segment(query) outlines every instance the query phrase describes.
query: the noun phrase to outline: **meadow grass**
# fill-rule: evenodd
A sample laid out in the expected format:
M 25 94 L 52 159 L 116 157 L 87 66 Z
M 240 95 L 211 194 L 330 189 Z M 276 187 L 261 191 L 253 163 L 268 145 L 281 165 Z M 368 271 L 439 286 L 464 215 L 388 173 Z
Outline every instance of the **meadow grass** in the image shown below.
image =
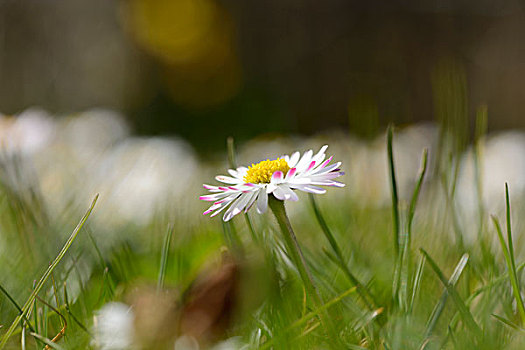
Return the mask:
M 251 211 L 223 224 L 219 218 L 183 217 L 171 222 L 161 210 L 147 227 L 130 226 L 114 234 L 122 238 L 109 247 L 89 223 L 89 214 L 97 215 L 96 198 L 67 240 L 61 232 L 70 232 L 75 219 L 69 215 L 53 221 L 47 214 L 46 203 L 34 189 L 17 191 L 1 181 L 0 224 L 3 245 L 0 255 L 0 349 L 39 349 L 43 348 L 70 349 L 96 348 L 97 338 L 95 327 L 97 311 L 109 302 L 118 301 L 133 304 L 131 296 L 139 290 L 153 286 L 155 299 L 172 294 L 177 306 L 173 313 L 184 309 L 185 297 L 198 283 L 206 267 L 220 265 L 220 256 L 227 252 L 240 271 L 234 295 L 232 318 L 215 340 L 238 337 L 238 348 L 288 349 L 525 349 L 525 312 L 521 287 L 524 264 L 515 252 L 516 237 L 522 233 L 512 231 L 511 192 L 507 184 L 500 184 L 506 205 L 505 218 L 506 237 L 497 216 L 492 216 L 492 226 L 478 194 L 478 219 L 471 220 L 462 216 L 455 200 L 460 153 L 443 146 L 431 169 L 428 150 L 421 150 L 421 168 L 414 176 L 412 195 L 402 199 L 398 190 L 394 152 L 395 128 L 389 127 L 385 140 L 391 193 L 391 204 L 372 206 L 352 199 L 348 196 L 302 196 L 298 208 L 289 217 L 296 236 L 284 236 L 280 229 L 289 225 L 283 207 L 273 208 L 278 221 L 270 213 L 258 215 Z M 178 326 L 162 318 L 158 326 L 177 336 Z M 142 348 L 173 348 L 173 344 L 138 342 Z M 233 140 L 229 140 L 227 154 L 232 167 L 236 162 Z M 464 239 L 465 230 L 477 232 L 474 242 Z M 477 146 L 479 135 L 474 140 L 476 160 L 482 152 Z M 347 172 L 361 171 L 343 165 Z M 331 191 L 353 191 L 346 188 Z M 476 181 L 481 182 L 478 170 Z

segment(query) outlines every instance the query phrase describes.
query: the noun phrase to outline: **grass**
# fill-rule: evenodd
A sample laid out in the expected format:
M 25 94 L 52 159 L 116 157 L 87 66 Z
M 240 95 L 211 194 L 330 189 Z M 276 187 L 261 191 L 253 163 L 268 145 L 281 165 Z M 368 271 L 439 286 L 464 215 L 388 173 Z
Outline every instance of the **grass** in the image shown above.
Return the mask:
M 390 178 L 391 202 L 374 206 L 348 195 L 353 188 L 331 189 L 326 196 L 301 195 L 298 203 L 286 204 L 297 240 L 282 235 L 279 226 L 288 225 L 284 217 L 273 218 L 272 213 L 240 215 L 225 225 L 219 218 L 176 217 L 160 209 L 154 220 L 144 227 L 128 226 L 114 233 L 103 227 L 86 224 L 96 200 L 67 239 L 57 232 L 71 231 L 74 210 L 70 208 L 67 215 L 49 216 L 45 201 L 32 189 L 32 195 L 11 189 L 3 180 L 0 190 L 0 233 L 7 248 L 0 251 L 0 348 L 9 349 L 73 349 L 94 348 L 98 340 L 95 325 L 97 311 L 107 303 L 117 301 L 133 306 L 133 311 L 155 316 L 137 330 L 137 342 L 142 348 L 173 349 L 173 338 L 179 335 L 177 319 L 192 305 L 206 311 L 217 309 L 216 296 L 224 295 L 218 315 L 230 315 L 217 323 L 212 337 L 199 339 L 203 345 L 211 345 L 220 340 L 236 337 L 243 348 L 282 349 L 504 349 L 525 349 L 525 313 L 522 296 L 522 272 L 525 265 L 517 248 L 522 232 L 512 229 L 509 186 L 502 187 L 502 198 L 506 199 L 506 238 L 496 216 L 492 216 L 493 226 L 484 222 L 489 216 L 482 203 L 476 203 L 479 213 L 474 219 L 464 216 L 456 206 L 458 159 L 443 156 L 434 158 L 439 165 L 431 164 L 432 154 L 423 149 L 419 173 L 413 174 L 411 195 L 404 198 L 398 182 L 399 165 L 394 158 L 396 129 L 390 127 L 385 140 L 386 169 Z M 228 140 L 228 158 L 231 165 L 236 163 L 233 140 Z M 172 301 L 173 309 L 156 304 L 164 297 Z M 457 237 L 471 232 L 477 239 L 473 242 Z M 351 164 L 342 164 L 347 172 L 360 171 Z M 481 177 L 476 173 L 476 191 L 481 191 Z M 476 159 L 482 156 L 483 149 L 476 143 Z M 119 239 L 108 245 L 105 238 L 110 235 Z M 494 240 L 501 242 L 499 247 L 492 247 Z M 522 207 L 514 205 L 516 215 Z M 482 194 L 473 196 L 481 202 Z

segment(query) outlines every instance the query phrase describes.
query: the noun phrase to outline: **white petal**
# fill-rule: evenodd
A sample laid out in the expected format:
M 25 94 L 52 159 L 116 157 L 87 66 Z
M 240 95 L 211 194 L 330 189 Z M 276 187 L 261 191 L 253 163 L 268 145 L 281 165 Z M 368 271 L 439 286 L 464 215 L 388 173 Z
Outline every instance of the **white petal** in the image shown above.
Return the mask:
M 298 152 L 294 152 L 291 157 L 288 158 L 290 159 L 286 159 L 289 167 L 291 168 L 295 167 L 300 157 L 300 153 Z
M 341 187 L 345 187 L 345 184 L 337 181 L 327 180 L 320 180 L 318 181 L 312 181 L 312 185 L 328 186 Z
M 209 185 L 207 184 L 203 184 L 203 187 L 209 191 L 212 192 L 222 192 L 222 190 L 220 190 L 218 186 Z
M 215 212 L 210 215 L 210 217 L 213 217 L 217 215 L 236 199 L 240 194 L 241 193 L 236 193 L 226 199 L 227 200 L 223 202 L 219 204 L 218 203 L 218 207 Z M 214 205 L 215 207 L 215 204 Z
M 329 146 L 326 145 L 322 146 L 318 153 L 312 158 L 312 161 L 315 161 L 317 165 L 318 164 L 319 164 L 324 160 L 325 156 L 325 152 L 328 147 Z
M 243 182 L 241 181 L 239 181 L 239 179 L 227 176 L 221 175 L 215 177 L 215 178 L 217 181 L 229 184 L 238 184 Z
M 278 199 L 282 201 L 286 200 L 285 199 L 285 196 L 283 191 L 280 187 L 276 187 L 274 191 L 273 190 L 273 195 Z
M 236 168 L 237 172 L 237 178 L 242 179 L 243 179 L 246 174 L 248 170 L 248 168 L 243 166 Z
M 311 182 L 311 178 L 307 176 L 305 177 L 299 177 L 291 179 L 286 183 L 290 184 L 303 185 L 310 184 Z
M 265 188 L 261 188 L 259 191 L 257 201 L 257 212 L 260 214 L 264 213 L 267 209 L 268 195 L 266 192 Z
M 295 185 L 293 184 L 289 186 L 292 188 L 294 188 L 300 190 L 304 192 L 312 193 L 317 194 L 322 194 L 326 193 L 326 190 L 320 187 L 315 186 L 311 185 Z
M 326 173 L 332 171 L 332 170 L 340 167 L 341 163 L 342 162 L 338 162 L 336 163 L 331 165 L 313 172 L 314 175 Z
M 297 195 L 292 189 L 287 186 L 283 186 L 282 188 L 285 193 L 287 200 L 294 201 L 298 201 L 298 199 L 299 199 Z
M 297 195 L 287 186 L 283 185 L 282 185 L 276 188 L 273 192 L 273 194 L 277 199 L 282 200 L 286 200 L 297 201 L 298 199 Z
M 297 172 L 300 173 L 304 171 L 309 165 L 310 164 L 313 152 L 314 151 L 310 150 L 304 153 L 304 154 L 295 167 L 297 168 Z
M 244 208 L 250 199 L 251 195 L 251 193 L 243 193 L 231 206 L 226 212 L 223 217 L 223 221 L 228 221 L 236 215 L 240 213 Z
M 213 217 L 217 215 L 229 205 L 225 205 L 221 207 L 220 208 L 210 215 L 210 217 Z M 228 204 L 232 202 L 228 202 L 227 204 Z
M 222 198 L 229 196 L 232 193 L 228 191 L 224 191 L 224 192 L 201 196 L 199 198 L 200 200 L 209 201 L 216 201 Z
M 257 200 L 257 194 L 260 192 L 258 191 L 253 191 L 251 194 L 251 195 L 250 199 L 246 205 L 245 209 L 245 213 L 248 212 L 248 211 L 255 202 L 256 198 Z

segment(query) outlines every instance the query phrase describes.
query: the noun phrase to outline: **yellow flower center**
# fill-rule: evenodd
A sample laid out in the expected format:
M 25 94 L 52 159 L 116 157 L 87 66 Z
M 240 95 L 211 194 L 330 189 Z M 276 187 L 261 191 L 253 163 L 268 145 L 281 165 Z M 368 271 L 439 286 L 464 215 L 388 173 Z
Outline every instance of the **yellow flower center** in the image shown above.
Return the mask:
M 244 181 L 247 183 L 270 183 L 271 178 L 273 174 L 277 171 L 281 171 L 285 176 L 290 169 L 285 159 L 280 158 L 275 160 L 266 160 L 252 165 L 248 167 L 248 171 L 244 177 Z

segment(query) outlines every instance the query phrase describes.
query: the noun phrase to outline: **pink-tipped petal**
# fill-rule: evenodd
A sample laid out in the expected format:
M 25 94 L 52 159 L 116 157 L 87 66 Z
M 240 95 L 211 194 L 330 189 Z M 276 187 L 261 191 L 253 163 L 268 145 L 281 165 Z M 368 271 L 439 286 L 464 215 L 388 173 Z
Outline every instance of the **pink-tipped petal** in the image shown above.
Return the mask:
M 306 172 L 307 172 L 311 171 L 314 167 L 316 163 L 315 161 L 312 161 L 306 170 Z
M 310 150 L 306 152 L 305 152 L 295 167 L 296 167 L 298 172 L 302 172 L 307 168 L 311 161 L 313 152 L 314 151 Z
M 287 173 L 286 178 L 287 180 L 291 178 L 296 174 L 297 170 L 295 167 L 293 168 L 291 168 Z
M 331 161 L 333 157 L 331 156 L 326 160 L 316 169 L 317 171 L 321 170 L 327 166 Z
M 284 176 L 282 171 L 277 171 L 272 174 L 271 182 L 274 183 L 281 183 L 283 180 Z

